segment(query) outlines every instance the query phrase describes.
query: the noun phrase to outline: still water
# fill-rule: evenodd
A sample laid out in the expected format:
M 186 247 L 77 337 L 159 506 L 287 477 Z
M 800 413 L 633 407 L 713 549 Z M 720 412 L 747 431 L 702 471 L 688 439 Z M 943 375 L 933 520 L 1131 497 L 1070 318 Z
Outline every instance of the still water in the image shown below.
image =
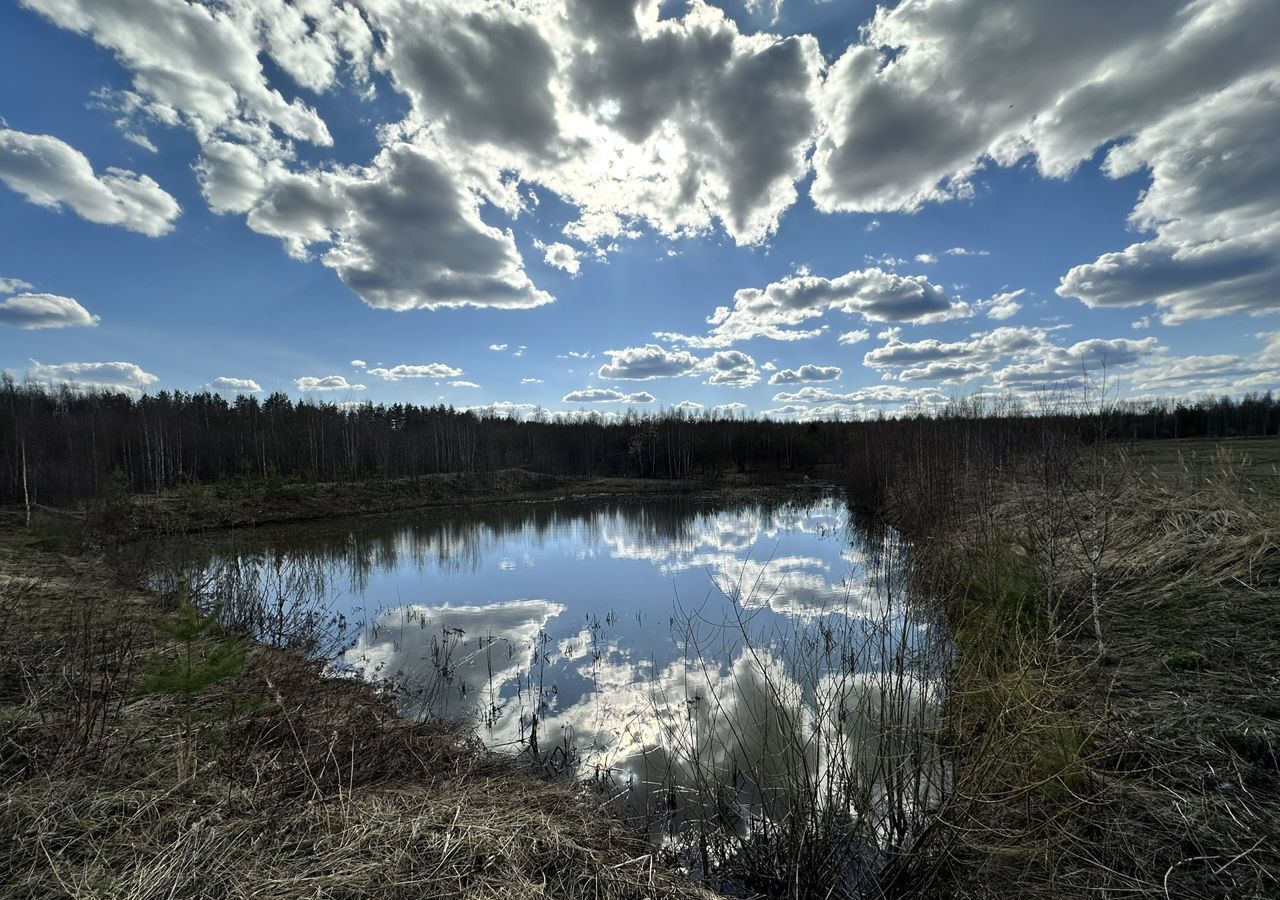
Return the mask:
M 740 801 L 766 813 L 776 784 L 816 792 L 846 791 L 873 805 L 884 797 L 887 770 L 909 769 L 918 795 L 921 752 L 920 725 L 934 710 L 930 625 L 905 597 L 902 573 L 906 550 L 891 530 L 869 529 L 852 519 L 841 495 L 809 492 L 799 496 L 704 499 L 679 498 L 494 506 L 241 531 L 204 538 L 161 555 L 175 562 L 159 580 L 183 574 L 199 596 L 223 603 L 226 614 L 268 642 L 301 646 L 325 658 L 333 672 L 383 683 L 407 716 L 462 718 L 488 746 L 626 786 L 645 797 L 662 788 L 664 809 L 674 809 L 677 791 L 695 815 L 705 782 L 732 786 Z

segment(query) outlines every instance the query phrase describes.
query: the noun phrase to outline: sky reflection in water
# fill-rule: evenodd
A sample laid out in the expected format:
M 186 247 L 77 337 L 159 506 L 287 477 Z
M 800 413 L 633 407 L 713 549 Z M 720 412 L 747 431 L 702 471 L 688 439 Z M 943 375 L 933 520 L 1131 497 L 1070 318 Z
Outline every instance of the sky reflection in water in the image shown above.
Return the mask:
M 872 712 L 879 701 L 862 690 L 898 646 L 915 644 L 926 629 L 888 605 L 901 606 L 892 564 L 899 551 L 892 535 L 871 536 L 850 522 L 843 498 L 831 496 L 801 501 L 699 502 L 683 499 L 484 508 L 238 532 L 206 545 L 198 564 L 295 609 L 323 607 L 346 617 L 348 640 L 332 657 L 334 668 L 389 682 L 407 715 L 468 717 L 489 746 L 527 752 L 535 725 L 541 754 L 561 752 L 620 777 L 649 783 L 670 780 L 672 759 L 661 747 L 686 740 L 713 747 L 698 731 L 741 730 L 746 720 L 751 742 L 767 739 L 770 722 L 839 696 L 838 702 Z M 736 738 L 710 765 L 739 768 L 738 755 L 766 754 Z M 828 658 L 814 668 L 803 648 Z M 845 672 L 836 680 L 828 675 L 834 658 Z M 848 715 L 846 729 L 857 731 L 859 717 Z M 814 651 L 819 634 L 827 636 L 824 650 Z M 916 701 L 929 692 L 921 680 Z

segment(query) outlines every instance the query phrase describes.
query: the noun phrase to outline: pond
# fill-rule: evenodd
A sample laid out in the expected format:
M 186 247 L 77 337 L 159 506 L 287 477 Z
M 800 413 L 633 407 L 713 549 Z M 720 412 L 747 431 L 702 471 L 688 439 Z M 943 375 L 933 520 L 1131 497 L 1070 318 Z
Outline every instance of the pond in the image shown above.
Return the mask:
M 571 770 L 609 795 L 658 837 L 678 838 L 699 822 L 701 861 L 710 866 L 704 823 L 713 818 L 731 844 L 803 813 L 824 829 L 861 830 L 856 871 L 865 868 L 867 847 L 901 840 L 935 796 L 940 779 L 927 737 L 937 705 L 936 672 L 944 653 L 926 615 L 905 592 L 906 546 L 892 531 L 857 521 L 839 492 L 796 494 L 675 497 L 487 506 L 236 531 L 169 545 L 158 556 L 171 564 L 153 573 L 162 588 L 181 573 L 198 597 L 222 603 L 225 616 L 271 643 L 299 646 L 326 659 L 334 674 L 368 678 L 387 687 L 407 717 L 464 719 L 486 745 L 547 767 Z

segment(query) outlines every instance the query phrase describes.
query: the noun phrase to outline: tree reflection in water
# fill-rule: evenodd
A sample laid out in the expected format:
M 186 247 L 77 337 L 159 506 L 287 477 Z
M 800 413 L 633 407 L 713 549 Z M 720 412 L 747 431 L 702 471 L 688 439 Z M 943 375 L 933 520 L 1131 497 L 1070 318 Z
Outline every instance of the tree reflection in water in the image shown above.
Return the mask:
M 206 602 L 220 601 L 232 623 L 276 644 L 301 647 L 330 661 L 331 667 L 385 684 L 409 717 L 469 719 L 488 745 L 522 754 L 539 765 L 574 769 L 660 841 L 688 853 L 694 865 L 723 873 L 746 857 L 758 862 L 804 846 L 811 865 L 837 879 L 865 878 L 912 835 L 940 791 L 944 773 L 928 742 L 938 699 L 937 674 L 946 649 L 902 589 L 906 549 L 892 532 L 851 521 L 840 497 L 802 503 L 663 500 L 499 507 L 254 530 L 169 547 L 161 557 L 177 561 L 155 577 L 162 583 L 186 576 Z

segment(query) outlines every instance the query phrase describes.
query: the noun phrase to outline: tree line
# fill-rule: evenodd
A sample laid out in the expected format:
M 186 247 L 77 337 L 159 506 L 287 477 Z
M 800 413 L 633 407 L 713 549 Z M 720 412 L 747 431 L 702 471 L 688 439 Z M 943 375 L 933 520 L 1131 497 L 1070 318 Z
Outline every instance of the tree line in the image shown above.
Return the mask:
M 518 467 L 554 474 L 684 479 L 714 477 L 729 471 L 806 470 L 824 466 L 848 467 L 852 459 L 868 457 L 871 446 L 894 446 L 932 423 L 950 428 L 947 440 L 962 440 L 978 423 L 999 419 L 1001 440 L 1010 447 L 1035 437 L 1050 423 L 1060 430 L 1093 433 L 1103 411 L 1105 436 L 1129 439 L 1280 434 L 1280 403 L 1271 394 L 1142 404 L 1117 402 L 1092 411 L 1061 404 L 1034 411 L 1015 401 L 967 398 L 930 412 L 918 411 L 868 420 L 796 422 L 676 411 L 608 418 L 599 415 L 514 417 L 436 405 L 312 403 L 275 393 L 263 399 L 242 395 L 230 400 L 216 393 L 161 392 L 137 397 L 122 393 L 54 388 L 5 376 L 0 379 L 0 503 L 60 504 L 103 495 L 110 486 L 140 492 L 166 490 L 185 483 L 250 478 L 317 481 L 408 477 L 447 472 L 482 472 Z

